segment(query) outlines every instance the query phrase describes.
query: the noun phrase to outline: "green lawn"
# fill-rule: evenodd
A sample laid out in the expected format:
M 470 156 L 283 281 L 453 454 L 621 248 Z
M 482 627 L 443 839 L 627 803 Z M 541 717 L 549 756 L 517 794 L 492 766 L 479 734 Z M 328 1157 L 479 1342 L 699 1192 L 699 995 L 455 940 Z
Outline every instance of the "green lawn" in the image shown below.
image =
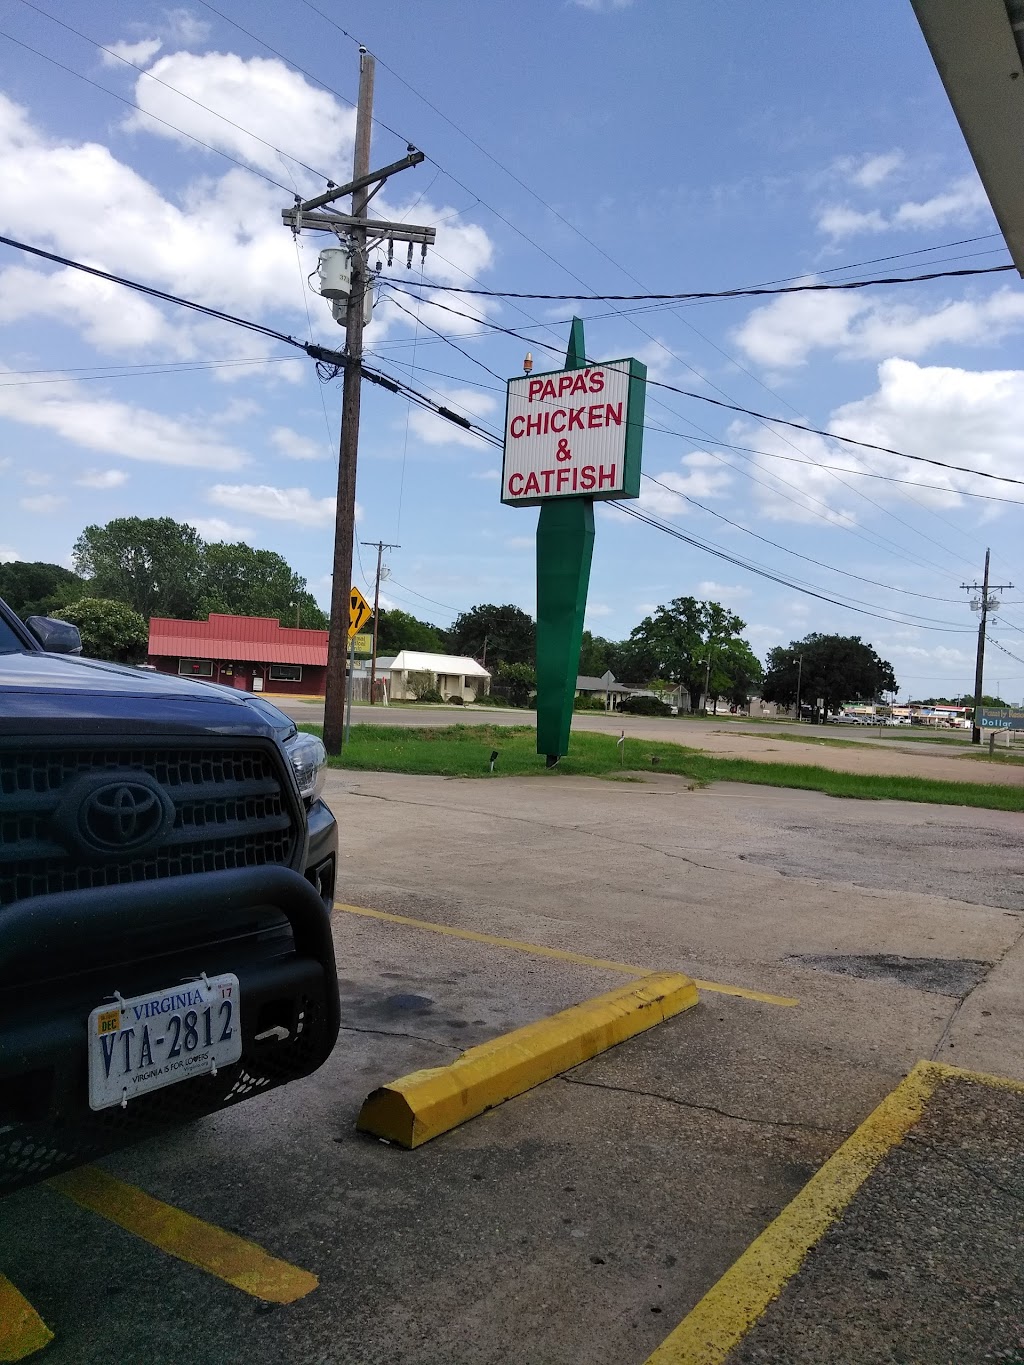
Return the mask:
M 713 781 L 730 781 L 818 791 L 832 796 L 865 799 L 889 799 L 1024 811 L 1024 787 L 943 781 L 914 777 L 853 774 L 804 765 L 721 758 L 673 743 L 626 739 L 622 755 L 613 736 L 583 731 L 573 732 L 571 753 L 549 772 L 535 749 L 536 733 L 534 727 L 489 725 L 412 728 L 355 724 L 343 755 L 330 759 L 331 767 L 459 777 L 489 777 L 490 753 L 497 751 L 494 776 L 529 775 L 556 781 L 565 775 L 615 776 L 645 771 L 678 774 L 701 786 Z M 320 734 L 320 727 L 305 724 L 300 728 Z

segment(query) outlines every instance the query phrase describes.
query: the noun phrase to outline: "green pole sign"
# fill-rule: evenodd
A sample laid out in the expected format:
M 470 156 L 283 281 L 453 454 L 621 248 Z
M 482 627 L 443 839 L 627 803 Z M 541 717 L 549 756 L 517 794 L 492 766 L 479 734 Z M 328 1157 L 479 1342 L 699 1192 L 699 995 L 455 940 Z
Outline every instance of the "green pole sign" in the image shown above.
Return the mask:
M 551 766 L 567 753 L 594 541 L 593 501 L 639 497 L 646 367 L 633 358 L 593 364 L 586 359 L 582 320 L 574 317 L 563 371 L 519 376 L 508 382 L 501 500 L 508 505 L 540 506 L 537 534 L 537 748 Z

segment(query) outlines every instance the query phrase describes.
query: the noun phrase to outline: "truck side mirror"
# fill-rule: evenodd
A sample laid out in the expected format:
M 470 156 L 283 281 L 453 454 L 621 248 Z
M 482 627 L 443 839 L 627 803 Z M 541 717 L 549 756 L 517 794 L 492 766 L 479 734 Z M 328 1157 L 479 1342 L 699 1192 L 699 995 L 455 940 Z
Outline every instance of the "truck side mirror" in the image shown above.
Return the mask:
M 54 653 L 80 655 L 82 651 L 82 643 L 79 629 L 74 625 L 58 619 L 42 616 L 29 616 L 25 623 L 35 636 L 45 651 Z

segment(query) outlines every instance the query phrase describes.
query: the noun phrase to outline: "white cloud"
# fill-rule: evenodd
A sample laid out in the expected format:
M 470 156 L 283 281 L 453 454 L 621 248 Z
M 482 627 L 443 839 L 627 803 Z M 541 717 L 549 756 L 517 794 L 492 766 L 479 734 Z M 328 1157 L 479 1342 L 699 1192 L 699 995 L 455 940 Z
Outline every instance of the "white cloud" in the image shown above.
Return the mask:
M 896 355 L 916 357 L 941 344 L 992 345 L 1024 325 L 1024 294 L 1003 288 L 983 299 L 947 301 L 935 308 L 921 309 L 895 301 L 842 294 L 801 294 L 784 296 L 753 310 L 732 336 L 752 360 L 776 370 L 804 364 L 815 349 L 829 349 L 848 359 L 878 359 Z
M 1024 370 L 973 371 L 951 367 L 922 367 L 909 360 L 888 359 L 878 367 L 878 388 L 873 394 L 841 406 L 830 417 L 830 427 L 841 435 L 999 474 L 1024 477 L 1024 451 L 1019 440 L 1020 414 L 1024 400 Z M 1004 485 L 928 465 L 913 465 L 896 457 L 871 454 L 872 467 L 916 482 L 920 480 L 946 487 L 950 493 L 935 493 L 922 489 L 914 495 L 919 501 L 948 506 L 960 502 L 955 490 L 1014 494 Z M 845 451 L 841 463 L 849 463 Z
M 682 474 L 670 470 L 656 474 L 657 484 L 650 479 L 643 481 L 638 505 L 644 510 L 659 515 L 677 515 L 688 510 L 682 494 L 700 499 L 720 496 L 732 482 L 732 476 L 712 453 L 705 451 L 693 451 L 681 458 L 679 463 L 686 472 Z
M 74 481 L 78 486 L 100 490 L 108 490 L 123 486 L 127 481 L 129 476 L 123 471 L 115 469 L 110 469 L 102 471 L 91 471 L 85 473 Z
M 889 226 L 879 210 L 862 211 L 841 205 L 831 205 L 822 209 L 819 214 L 817 225 L 820 230 L 835 238 L 845 237 L 864 232 L 882 232 Z
M 968 224 L 990 211 L 987 198 L 978 178 L 972 175 L 957 179 L 945 190 L 925 200 L 903 202 L 887 215 L 876 209 L 864 212 L 842 205 L 827 205 L 819 212 L 818 227 L 835 239 L 866 232 L 876 233 L 900 228 L 932 229 L 951 224 Z
M 204 539 L 214 542 L 236 542 L 246 540 L 254 534 L 251 528 L 233 523 L 219 517 L 199 518 L 187 518 L 188 524 L 194 527 Z
M 606 604 L 598 602 L 587 603 L 585 614 L 587 620 L 604 618 L 613 615 L 613 609 Z
M 517 550 L 528 550 L 534 548 L 535 542 L 534 537 L 528 536 L 513 536 L 505 539 L 504 544 L 506 548 Z
M 123 41 L 105 44 L 109 50 L 100 54 L 102 64 L 120 69 L 125 61 L 144 68 L 162 47 L 162 39 L 152 38 L 135 42 Z
M 812 349 L 822 346 L 836 346 L 847 334 L 850 323 L 865 306 L 861 300 L 848 293 L 786 294 L 763 306 L 755 307 L 732 336 L 750 359 L 773 369 L 803 364 Z
M 209 495 L 211 502 L 247 514 L 314 527 L 332 524 L 335 516 L 335 497 L 316 498 L 306 487 L 280 488 L 268 485 L 232 485 L 218 484 L 211 489 Z
M 356 110 L 340 105 L 331 94 L 307 82 L 302 75 L 275 58 L 242 58 L 232 53 L 180 51 L 161 56 L 135 84 L 135 98 L 140 112 L 129 113 L 123 126 L 132 130 L 142 130 L 194 145 L 185 133 L 263 170 L 276 179 L 309 175 L 293 164 L 296 158 L 340 180 L 351 156 Z M 168 122 L 160 124 L 145 116 L 149 113 Z
M 0 564 L 19 562 L 22 558 L 20 554 L 12 548 L 4 545 L 0 545 Z
M 172 201 L 100 143 L 53 139 L 41 132 L 22 108 L 0 94 L 0 158 L 4 166 L 4 193 L 0 201 L 0 231 L 46 245 L 75 258 L 233 313 L 283 323 L 282 330 L 305 329 L 305 310 L 293 240 L 281 223 L 282 192 L 239 167 L 186 183 Z M 235 327 L 174 309 L 77 272 L 16 266 L 0 274 L 0 321 L 42 316 L 77 328 L 98 349 L 190 357 L 208 355 L 229 359 L 253 353 L 253 338 Z M 284 145 L 284 133 L 294 137 L 309 164 L 347 162 L 351 144 L 351 113 L 279 63 L 208 54 L 210 60 L 180 53 L 159 59 L 172 75 L 187 75 L 198 97 L 223 98 L 241 123 Z M 478 275 L 491 264 L 493 245 L 481 226 L 460 221 L 441 223 L 430 270 L 440 281 L 465 283 L 465 271 Z M 415 221 L 430 223 L 450 217 L 454 209 L 411 198 L 379 205 L 383 217 L 413 213 Z M 456 317 L 428 301 L 423 318 L 446 332 L 475 329 L 477 322 Z M 384 336 L 389 326 L 412 327 L 411 319 L 382 304 L 367 335 L 370 344 Z M 321 299 L 312 299 L 311 312 L 318 337 L 335 342 L 339 333 Z M 254 162 L 274 158 L 273 178 L 291 183 L 281 159 L 250 139 L 245 144 Z M 167 90 L 162 92 L 183 107 L 174 121 L 185 127 L 211 117 Z M 320 242 L 305 235 L 299 239 L 302 276 L 313 270 Z M 217 119 L 225 149 L 238 154 L 246 137 Z M 172 136 L 163 126 L 134 113 L 141 135 Z M 268 375 L 293 380 L 300 362 L 270 365 Z M 482 310 L 461 297 L 436 299 L 479 318 Z M 140 76 L 137 96 L 144 103 L 164 88 Z M 256 369 L 241 367 L 216 372 L 220 379 L 252 378 Z M 194 161 L 208 173 L 211 155 L 189 142 Z M 48 187 L 61 185 L 61 212 L 54 215 Z
M 499 470 L 495 469 L 485 469 L 471 472 L 470 477 L 476 479 L 484 481 L 499 481 L 501 476 Z
M 204 42 L 209 35 L 210 29 L 209 23 L 185 7 L 177 7 L 166 12 L 165 17 L 166 21 L 165 30 L 169 41 L 189 46 Z
M 703 599 L 727 603 L 734 602 L 752 596 L 752 589 L 741 585 L 729 585 L 721 584 L 713 580 L 705 580 L 697 584 L 696 594 Z
M 220 440 L 205 424 L 177 419 L 124 402 L 67 391 L 63 386 L 30 391 L 2 382 L 3 375 L 10 372 L 0 366 L 0 417 L 50 430 L 76 446 L 123 458 L 189 467 L 235 469 L 248 461 L 243 451 Z
M 314 440 L 286 426 L 278 426 L 270 433 L 270 439 L 275 448 L 288 458 L 296 460 L 315 460 L 324 458 L 327 454 L 323 439 Z
M 991 210 L 981 182 L 974 176 L 967 176 L 955 182 L 949 189 L 922 202 L 908 202 L 900 205 L 893 216 L 893 225 L 920 228 L 935 228 L 951 222 L 966 223 Z
M 878 186 L 903 164 L 905 159 L 902 151 L 896 150 L 887 153 L 867 156 L 856 168 L 851 170 L 850 179 L 855 185 L 865 189 L 872 189 Z
M 30 512 L 42 514 L 51 512 L 67 503 L 68 499 L 66 497 L 54 494 L 43 494 L 41 495 L 22 498 L 19 502 L 20 507 Z
M 410 427 L 424 443 L 431 445 L 458 444 L 478 450 L 484 443 L 481 437 L 455 423 L 422 409 L 412 408 L 409 415 Z M 449 388 L 438 391 L 441 403 L 461 415 L 466 415 L 472 420 L 485 418 L 497 408 L 496 400 L 489 395 L 478 390 L 466 388 Z

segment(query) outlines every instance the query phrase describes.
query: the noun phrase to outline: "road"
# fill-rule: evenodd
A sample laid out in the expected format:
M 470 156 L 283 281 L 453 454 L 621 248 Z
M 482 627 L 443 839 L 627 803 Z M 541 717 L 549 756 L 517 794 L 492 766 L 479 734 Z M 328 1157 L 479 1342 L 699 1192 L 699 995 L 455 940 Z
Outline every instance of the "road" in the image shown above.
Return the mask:
M 317 1075 L 100 1163 L 107 1174 L 172 1206 L 154 1222 L 173 1229 L 180 1210 L 198 1219 L 197 1247 L 219 1229 L 256 1244 L 320 1283 L 293 1303 L 274 1306 L 259 1274 L 227 1284 L 223 1262 L 199 1267 L 124 1229 L 44 1186 L 7 1199 L 0 1225 L 0 1267 L 57 1335 L 45 1357 L 59 1365 L 101 1365 L 119 1357 L 167 1363 L 484 1365 L 639 1365 L 919 1058 L 935 1057 L 1024 1080 L 1024 854 L 1017 815 L 948 807 L 832 800 L 813 793 L 719 784 L 698 791 L 668 774 L 627 782 L 557 776 L 477 781 L 332 770 L 326 790 L 344 841 L 335 935 L 344 1002 L 342 1041 Z M 379 1083 L 454 1058 L 462 1048 L 622 984 L 619 965 L 690 972 L 704 981 L 699 1006 L 410 1153 L 355 1133 L 360 1101 Z M 886 1358 L 901 1315 L 845 1365 Z M 988 1186 L 958 1167 L 964 1207 L 977 1209 Z M 843 1314 L 862 1310 L 855 1285 L 884 1283 L 846 1275 Z M 967 1316 L 977 1302 L 973 1280 L 955 1296 Z M 1019 1142 L 999 1170 L 1011 1180 Z

